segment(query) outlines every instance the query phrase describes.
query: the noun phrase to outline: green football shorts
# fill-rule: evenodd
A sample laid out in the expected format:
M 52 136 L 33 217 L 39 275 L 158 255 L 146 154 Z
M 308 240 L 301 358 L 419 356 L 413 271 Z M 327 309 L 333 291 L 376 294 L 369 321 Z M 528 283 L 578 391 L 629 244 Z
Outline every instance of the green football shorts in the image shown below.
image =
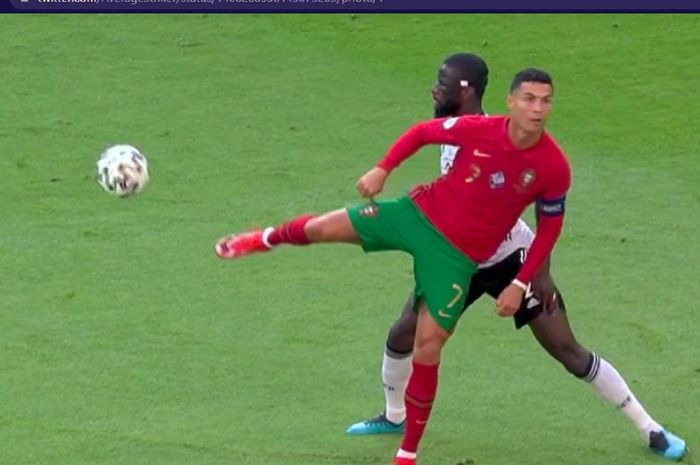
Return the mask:
M 347 208 L 348 215 L 355 230 L 361 238 L 363 249 L 367 252 L 401 250 L 411 254 L 414 258 L 415 296 L 414 308 L 419 299 L 423 299 L 432 317 L 443 329 L 450 331 L 454 328 L 460 316 L 466 297 L 472 275 L 476 272 L 476 264 L 448 242 L 432 225 L 407 196 L 395 199 L 377 201 Z

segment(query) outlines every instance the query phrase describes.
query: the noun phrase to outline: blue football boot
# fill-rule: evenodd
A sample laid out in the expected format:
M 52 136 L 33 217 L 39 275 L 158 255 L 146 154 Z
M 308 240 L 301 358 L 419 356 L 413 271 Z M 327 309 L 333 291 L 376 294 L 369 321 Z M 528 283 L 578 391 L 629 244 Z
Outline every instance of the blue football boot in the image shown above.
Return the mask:
M 346 431 L 347 434 L 352 435 L 365 435 L 388 434 L 394 434 L 403 433 L 404 429 L 404 420 L 400 423 L 394 423 L 388 420 L 384 412 L 372 418 L 351 425 Z
M 649 448 L 658 454 L 669 460 L 680 461 L 685 455 L 688 449 L 685 441 L 666 430 L 664 430 L 651 432 L 649 436 Z

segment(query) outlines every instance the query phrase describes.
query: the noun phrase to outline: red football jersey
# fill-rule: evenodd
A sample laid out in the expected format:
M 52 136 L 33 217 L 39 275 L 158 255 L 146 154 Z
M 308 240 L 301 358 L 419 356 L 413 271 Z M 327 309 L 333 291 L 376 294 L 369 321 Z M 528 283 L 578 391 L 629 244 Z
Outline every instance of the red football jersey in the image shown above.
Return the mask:
M 493 254 L 526 208 L 534 202 L 538 202 L 538 226 L 535 239 L 518 278 L 527 283 L 553 248 L 562 226 L 565 199 L 571 180 L 570 168 L 566 157 L 553 138 L 546 131 L 536 145 L 522 151 L 513 146 L 507 132 L 510 117 L 469 116 L 433 120 L 415 125 L 397 140 L 377 166 L 390 171 L 423 146 L 429 144 L 447 144 L 459 147 L 459 151 L 451 170 L 431 183 L 414 188 L 410 194 L 413 201 L 438 231 L 459 250 L 476 262 L 482 262 Z

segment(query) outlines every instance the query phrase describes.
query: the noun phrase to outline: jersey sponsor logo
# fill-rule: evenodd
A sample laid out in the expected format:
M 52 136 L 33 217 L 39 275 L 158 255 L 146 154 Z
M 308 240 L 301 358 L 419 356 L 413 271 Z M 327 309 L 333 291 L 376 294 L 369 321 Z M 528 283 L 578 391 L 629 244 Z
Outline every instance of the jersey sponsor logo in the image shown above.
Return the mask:
M 446 131 L 450 129 L 456 124 L 459 119 L 459 117 L 453 117 L 446 119 L 443 123 L 443 127 Z
M 565 206 L 566 196 L 556 199 L 541 199 L 536 202 L 537 213 L 543 216 L 554 217 L 563 215 L 565 212 Z
M 498 171 L 498 172 L 491 174 L 489 178 L 489 184 L 492 189 L 497 189 L 502 187 L 505 183 L 505 176 L 503 172 L 502 171 Z
M 480 167 L 474 164 L 469 164 L 469 168 L 471 172 L 470 176 L 466 177 L 465 179 L 465 183 L 471 183 L 475 181 L 480 177 L 481 171 Z
M 473 154 L 474 156 L 484 158 L 491 158 L 492 156 L 492 155 L 488 153 L 482 152 L 478 149 L 474 149 Z

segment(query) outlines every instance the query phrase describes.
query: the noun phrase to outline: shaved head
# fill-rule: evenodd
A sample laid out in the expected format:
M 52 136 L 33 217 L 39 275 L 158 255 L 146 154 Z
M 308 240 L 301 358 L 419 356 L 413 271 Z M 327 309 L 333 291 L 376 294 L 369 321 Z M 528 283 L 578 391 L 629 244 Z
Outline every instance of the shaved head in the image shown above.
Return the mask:
M 439 69 L 436 83 L 433 87 L 435 117 L 455 116 L 459 114 L 481 112 L 481 101 L 488 82 L 488 68 L 484 60 L 476 54 L 468 53 L 458 53 L 450 56 L 444 60 Z

